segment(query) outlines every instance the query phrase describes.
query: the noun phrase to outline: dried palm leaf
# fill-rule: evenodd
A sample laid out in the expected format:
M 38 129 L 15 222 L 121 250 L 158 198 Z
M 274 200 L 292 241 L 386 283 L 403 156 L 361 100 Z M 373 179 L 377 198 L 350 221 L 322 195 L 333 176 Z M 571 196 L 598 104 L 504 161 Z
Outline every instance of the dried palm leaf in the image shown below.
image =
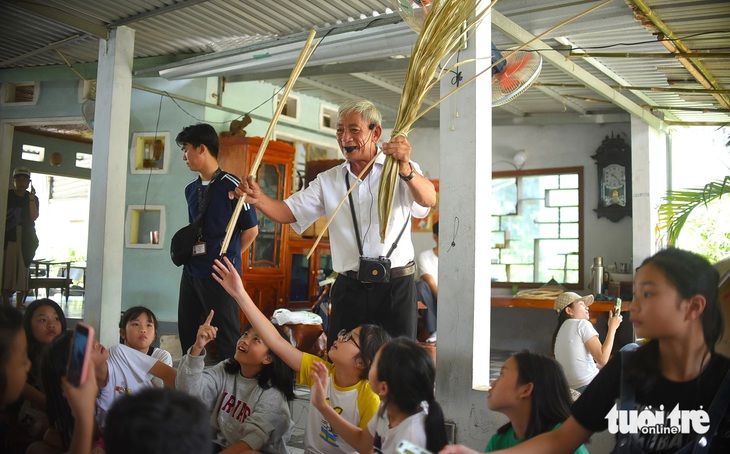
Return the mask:
M 312 44 L 316 31 L 312 29 L 307 39 L 293 68 L 288 82 L 280 100 L 274 115 L 265 134 L 250 171 L 249 176 L 256 176 L 259 167 L 261 163 L 269 141 L 275 126 L 284 107 L 288 96 L 304 66 L 315 50 L 319 42 Z M 238 201 L 227 227 L 226 232 L 220 253 L 221 257 L 226 253 L 230 240 L 235 229 L 235 225 L 246 199 L 245 193 Z
M 433 87 L 435 76 L 442 62 L 449 59 L 462 46 L 467 33 L 474 28 L 489 11 L 496 0 L 492 1 L 486 8 L 481 8 L 482 0 L 437 0 L 432 3 L 414 48 L 406 74 L 392 137 L 407 136 L 419 115 L 419 111 L 429 90 Z M 385 161 L 380 183 L 379 198 L 378 202 L 381 243 L 385 240 L 398 180 L 398 162 L 388 155 Z
M 449 66 L 463 40 L 467 40 L 479 24 L 484 15 L 491 10 L 497 0 L 492 0 L 488 6 L 481 10 L 481 0 L 441 0 L 433 2 L 414 49 L 407 72 L 392 137 L 402 135 L 407 137 L 415 121 L 453 94 L 470 83 L 515 52 L 519 51 L 541 37 L 570 22 L 598 9 L 612 1 L 606 0 L 552 27 L 519 46 L 461 84 L 434 103 L 419 112 L 427 93 L 452 71 L 460 66 L 474 61 L 473 59 L 460 62 Z M 379 201 L 379 214 L 381 243 L 385 240 L 398 180 L 398 163 L 388 155 L 385 162 L 380 184 Z M 437 74 L 439 63 L 446 59 L 445 67 Z

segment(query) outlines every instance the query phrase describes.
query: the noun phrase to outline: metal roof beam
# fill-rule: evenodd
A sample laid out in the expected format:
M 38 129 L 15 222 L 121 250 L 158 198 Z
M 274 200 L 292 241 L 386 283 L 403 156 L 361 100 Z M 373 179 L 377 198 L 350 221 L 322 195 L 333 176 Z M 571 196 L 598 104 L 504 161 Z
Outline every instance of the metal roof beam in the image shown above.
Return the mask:
M 26 59 L 36 55 L 69 45 L 78 41 L 92 37 L 88 34 L 80 35 L 77 34 L 53 43 L 51 43 L 45 46 L 7 60 L 0 62 L 0 68 L 10 66 L 15 63 Z
M 550 114 L 529 115 L 522 117 L 493 117 L 492 126 L 509 126 L 528 125 L 541 126 L 545 125 L 596 124 L 625 123 L 630 121 L 629 115 L 624 113 L 618 114 L 575 115 L 565 114 L 560 115 Z
M 362 99 L 362 95 L 360 95 L 344 90 L 310 79 L 301 77 L 297 79 L 295 86 L 300 83 L 306 85 L 325 91 L 329 92 L 335 95 L 343 97 L 350 100 L 358 100 Z M 372 100 L 382 112 L 387 112 L 395 117 L 397 113 L 397 109 Z
M 169 5 L 148 11 L 113 22 L 110 26 L 120 26 L 139 21 L 145 19 L 192 6 L 209 1 L 207 0 L 183 0 L 185 1 L 176 2 Z
M 516 117 L 526 117 L 527 113 L 520 109 L 519 109 L 513 105 L 511 105 L 508 103 L 495 107 L 492 108 L 495 109 L 499 109 L 509 113 L 515 116 Z
M 403 87 L 396 85 L 372 75 L 367 73 L 354 72 L 350 74 L 354 77 L 379 87 L 400 95 L 403 91 Z M 428 105 L 432 105 L 437 103 L 438 99 L 431 97 L 425 96 L 423 104 Z
M 659 18 L 645 1 L 641 0 L 631 0 L 632 5 L 641 12 L 642 19 L 647 20 L 667 38 L 660 40 L 661 44 L 673 54 L 684 54 L 691 53 L 690 49 L 686 46 L 664 22 Z M 708 89 L 718 89 L 722 88 L 717 82 L 713 75 L 705 65 L 699 58 L 686 58 L 682 57 L 677 59 L 701 85 Z M 730 108 L 730 98 L 723 94 L 713 94 L 712 96 L 725 108 Z
M 631 84 L 625 79 L 617 74 L 594 57 L 585 57 L 583 61 L 589 64 L 608 77 L 623 86 L 630 86 Z M 632 94 L 641 100 L 642 100 L 648 104 L 656 104 L 652 99 L 639 90 L 631 90 Z M 563 37 L 557 37 L 555 41 L 574 49 L 579 48 L 574 43 L 567 38 Z M 669 119 L 678 120 L 678 119 L 674 114 L 669 114 Z
M 21 0 L 6 0 L 10 3 L 19 8 L 40 16 L 47 18 L 55 22 L 62 24 L 105 40 L 109 38 L 109 31 L 106 24 L 101 21 L 94 21 L 79 17 L 78 13 L 67 12 L 55 5 L 47 5 Z
M 566 107 L 582 115 L 587 115 L 589 112 L 577 103 L 565 97 L 553 89 L 545 86 L 539 86 L 533 84 L 532 88 L 533 87 L 544 94 L 552 98 L 561 103 Z
M 667 125 L 661 120 L 609 86 L 573 62 L 568 60 L 560 53 L 554 50 L 541 50 L 541 54 L 545 60 L 571 77 L 587 85 L 589 88 L 619 107 L 636 116 L 654 128 L 663 131 L 667 131 Z M 553 49 L 550 45 L 543 41 L 538 39 L 533 35 L 497 11 L 492 10 L 492 26 L 507 36 L 519 43 L 531 41 L 531 46 L 540 49 Z
M 300 77 L 313 77 L 329 75 L 346 74 L 365 72 L 392 71 L 406 70 L 410 60 L 407 58 L 394 58 L 396 59 L 378 60 L 370 60 L 347 63 L 339 63 L 325 64 L 313 66 L 305 66 L 300 74 Z M 227 83 L 281 79 L 288 79 L 291 73 L 291 69 L 284 69 L 273 71 L 249 72 L 242 74 L 231 75 L 226 77 Z

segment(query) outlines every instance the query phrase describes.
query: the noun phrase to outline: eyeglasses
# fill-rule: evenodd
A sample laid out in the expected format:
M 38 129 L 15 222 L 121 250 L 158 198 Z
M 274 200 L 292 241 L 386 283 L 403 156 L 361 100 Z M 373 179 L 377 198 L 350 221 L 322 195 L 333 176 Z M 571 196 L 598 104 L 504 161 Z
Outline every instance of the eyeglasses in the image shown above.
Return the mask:
M 337 339 L 344 343 L 351 341 L 360 351 L 362 349 L 361 348 L 355 340 L 354 340 L 352 331 L 348 331 L 344 329 L 343 329 L 339 331 L 337 335 Z

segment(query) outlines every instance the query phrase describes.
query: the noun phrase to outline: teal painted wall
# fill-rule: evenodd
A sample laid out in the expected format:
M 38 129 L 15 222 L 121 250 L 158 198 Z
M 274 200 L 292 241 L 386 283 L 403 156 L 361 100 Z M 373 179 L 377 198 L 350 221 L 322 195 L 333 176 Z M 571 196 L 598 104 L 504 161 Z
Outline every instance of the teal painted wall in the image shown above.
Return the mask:
M 37 104 L 33 105 L 28 105 L 14 106 L 10 105 L 0 106 L 0 119 L 20 119 L 37 118 L 60 117 L 76 117 L 81 118 L 81 104 L 79 101 L 78 92 L 79 82 L 76 80 L 64 81 L 49 81 L 40 83 L 40 89 Z M 34 80 L 30 73 L 28 81 Z
M 76 153 L 82 153 L 91 154 L 92 150 L 91 144 L 77 142 L 42 136 L 16 131 L 13 136 L 13 147 L 11 161 L 11 170 L 20 165 L 30 168 L 32 173 L 40 173 L 87 179 L 90 179 L 90 169 L 76 167 Z M 23 145 L 31 145 L 45 148 L 45 153 L 44 162 L 37 162 L 25 161 L 21 159 Z M 62 163 L 58 166 L 51 166 L 49 160 L 52 152 L 57 152 L 61 154 L 62 158 Z
M 187 222 L 187 209 L 183 194 L 183 187 L 196 176 L 186 167 L 174 139 L 182 127 L 202 121 L 210 122 L 219 132 L 228 130 L 230 122 L 238 115 L 164 97 L 160 106 L 160 95 L 134 89 L 132 93 L 130 127 L 127 148 L 131 147 L 132 136 L 136 132 L 169 132 L 171 141 L 167 174 L 132 174 L 129 157 L 127 183 L 124 193 L 125 205 L 164 205 L 166 209 L 166 230 L 161 235 L 161 249 L 124 248 L 122 308 L 143 304 L 153 310 L 161 321 L 176 321 L 178 293 L 181 269 L 174 266 L 169 258 L 170 237 Z M 27 70 L 22 80 L 40 80 L 40 94 L 36 106 L 0 106 L 0 119 L 76 118 L 81 119 L 81 104 L 78 93 L 79 80 L 57 74 L 52 69 Z M 247 112 L 261 104 L 252 114 L 254 121 L 247 128 L 248 136 L 264 136 L 275 108 L 272 98 L 279 88 L 271 84 L 256 82 L 226 84 L 222 99 L 223 106 Z M 299 121 L 281 117 L 274 134 L 290 140 L 299 140 L 336 148 L 336 143 L 333 131 L 320 129 L 320 101 L 309 96 L 293 93 L 299 101 Z M 136 78 L 133 83 L 216 104 L 217 79 L 170 81 L 159 78 Z M 32 171 L 89 178 L 89 170 L 69 168 L 75 158 L 76 144 L 58 148 L 64 153 L 64 165 L 53 169 L 46 164 L 29 163 Z M 29 138 L 17 132 L 18 140 L 13 152 L 12 169 L 20 155 L 20 146 Z M 20 80 L 15 73 L 0 72 L 0 80 Z M 43 147 L 48 139 L 37 137 L 33 141 Z M 79 144 L 79 148 L 90 150 L 90 145 Z
M 163 97 L 160 111 L 160 95 L 133 89 L 131 104 L 130 133 L 127 144 L 130 148 L 133 134 L 137 132 L 154 132 L 156 127 L 159 132 L 169 132 L 171 140 L 169 154 L 165 159 L 170 159 L 166 174 L 132 174 L 130 160 L 127 160 L 128 170 L 126 190 L 126 205 L 153 205 L 164 205 L 166 209 L 166 231 L 161 233 L 161 249 L 124 248 L 122 309 L 139 304 L 150 308 L 161 321 L 177 321 L 177 305 L 181 270 L 172 263 L 169 256 L 170 239 L 177 230 L 188 223 L 187 208 L 183 192 L 186 184 L 198 176 L 191 172 L 182 160 L 182 153 L 173 140 L 184 126 L 197 123 L 205 118 L 205 109 L 197 105 L 180 101 L 173 102 L 169 97 Z M 165 81 L 159 78 L 134 79 L 135 84 L 197 99 L 204 99 L 206 87 L 206 80 Z
M 275 112 L 274 96 L 281 87 L 269 83 L 259 82 L 240 82 L 226 84 L 222 97 L 223 106 L 246 112 L 251 112 L 252 122 L 246 129 L 248 136 L 264 136 Z M 325 103 L 318 99 L 307 95 L 292 92 L 290 96 L 297 97 L 299 104 L 299 120 L 293 120 L 281 115 L 274 131 L 274 135 L 285 135 L 287 139 L 293 137 L 306 141 L 337 147 L 334 131 L 321 129 L 319 125 L 320 117 L 320 108 L 322 104 L 337 111 L 337 106 Z M 207 109 L 206 118 L 211 122 L 226 122 L 216 127 L 227 131 L 230 122 L 236 115 L 213 109 Z M 217 99 L 210 95 L 217 92 L 217 82 L 214 78 L 209 81 L 207 102 L 215 103 Z

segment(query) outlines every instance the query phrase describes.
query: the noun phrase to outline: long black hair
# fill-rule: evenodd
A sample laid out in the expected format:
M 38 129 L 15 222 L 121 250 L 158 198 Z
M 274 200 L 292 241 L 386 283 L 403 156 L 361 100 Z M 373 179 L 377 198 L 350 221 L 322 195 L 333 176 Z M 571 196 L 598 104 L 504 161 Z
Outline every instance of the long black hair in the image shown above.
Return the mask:
M 12 355 L 16 340 L 23 327 L 23 317 L 21 313 L 15 309 L 0 303 L 0 409 L 3 405 L 8 384 L 8 378 L 6 374 L 6 366 Z
M 657 269 L 676 290 L 683 300 L 700 294 L 705 298 L 706 304 L 701 319 L 705 343 L 709 352 L 714 353 L 716 344 L 723 334 L 724 326 L 724 320 L 718 296 L 719 273 L 708 260 L 701 256 L 692 252 L 675 248 L 668 248 L 660 251 L 644 260 L 640 268 L 648 265 Z M 653 340 L 635 351 L 627 361 L 626 368 L 629 377 L 643 389 L 651 388 L 656 379 L 660 374 L 659 341 Z
M 565 421 L 570 415 L 570 408 L 572 400 L 568 383 L 561 365 L 554 359 L 544 355 L 525 350 L 512 356 L 517 364 L 518 372 L 518 384 L 525 384 L 532 383 L 533 387 L 530 398 L 531 402 L 530 415 L 524 438 L 528 439 L 545 432 L 551 431 L 556 425 Z M 509 422 L 496 431 L 502 434 L 512 427 L 513 423 Z
M 61 383 L 61 377 L 65 375 L 69 357 L 73 332 L 68 331 L 58 336 L 48 347 L 45 351 L 42 358 L 40 372 L 42 382 L 46 396 L 46 410 L 50 425 L 59 431 L 64 451 L 69 448 L 74 426 L 74 421 L 69 404 L 63 394 Z
M 573 302 L 562 309 L 558 316 L 558 320 L 557 325 L 553 333 L 552 338 L 552 345 L 551 350 L 554 358 L 555 354 L 555 345 L 558 333 L 563 323 L 567 320 L 571 318 L 565 309 L 569 308 L 573 308 Z
M 435 399 L 434 391 L 435 381 L 435 368 L 432 358 L 426 350 L 413 340 L 403 337 L 399 337 L 385 344 L 380 351 L 377 367 L 377 379 L 388 384 L 389 391 L 381 411 L 385 411 L 386 407 L 391 404 L 396 406 L 403 412 L 410 415 L 417 413 L 423 408 L 427 413 L 425 421 L 425 432 L 427 436 L 427 443 L 426 448 L 433 453 L 439 452 L 447 443 L 447 437 L 443 412 L 440 405 Z
M 65 316 L 62 309 L 54 300 L 48 298 L 36 299 L 28 305 L 25 311 L 23 322 L 24 327 L 28 344 L 28 356 L 32 363 L 31 372 L 27 382 L 36 385 L 40 371 L 40 364 L 43 353 L 47 346 L 40 343 L 32 334 L 32 322 L 35 311 L 46 306 L 53 308 L 59 318 L 61 326 L 60 334 L 64 333 L 67 328 L 67 324 Z
M 293 400 L 294 396 L 294 371 L 269 348 L 268 353 L 273 359 L 271 363 L 263 366 L 261 371 L 256 377 L 259 386 L 263 389 L 275 388 L 282 392 L 288 401 Z M 240 363 L 232 357 L 225 360 L 224 365 L 224 371 L 229 374 L 236 374 L 240 373 L 241 369 Z M 247 333 L 252 327 L 250 323 L 246 323 L 243 333 Z M 275 326 L 280 335 L 288 341 L 287 337 L 279 328 Z

